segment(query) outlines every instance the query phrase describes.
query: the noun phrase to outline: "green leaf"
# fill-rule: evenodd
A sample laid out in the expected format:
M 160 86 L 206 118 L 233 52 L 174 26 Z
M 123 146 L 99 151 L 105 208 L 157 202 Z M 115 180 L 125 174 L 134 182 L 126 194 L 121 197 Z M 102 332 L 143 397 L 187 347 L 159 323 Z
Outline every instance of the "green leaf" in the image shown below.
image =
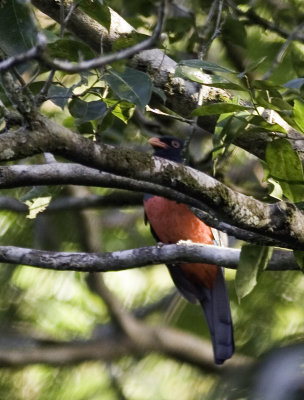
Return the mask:
M 304 251 L 296 250 L 294 250 L 294 255 L 297 263 L 300 269 L 304 272 Z
M 90 135 L 94 135 L 94 129 L 92 124 L 90 121 L 86 121 L 84 122 L 78 123 L 78 120 L 76 120 L 75 123 L 77 130 L 80 134 Z
M 236 274 L 235 283 L 236 293 L 239 300 L 240 300 L 249 294 L 253 289 L 256 285 L 259 277 L 262 272 L 266 267 L 272 255 L 273 248 L 259 245 L 246 244 L 242 246 L 241 252 L 240 259 Z
M 109 7 L 103 4 L 103 1 L 97 0 L 81 0 L 79 7 L 92 18 L 98 22 L 103 26 L 109 31 L 111 24 L 111 15 Z
M 255 98 L 257 105 L 261 106 L 265 108 L 269 108 L 273 110 L 280 111 L 286 110 L 291 111 L 292 108 L 289 103 L 288 103 L 281 98 L 282 97 L 269 96 L 267 92 L 265 91 L 258 91 L 255 97 Z
M 194 24 L 193 18 L 184 17 L 178 16 L 180 17 L 176 17 L 168 18 L 166 21 L 166 32 L 167 32 L 170 43 L 174 43 L 185 38 L 185 32 L 192 29 L 192 28 Z
M 247 42 L 247 35 L 243 22 L 237 19 L 230 16 L 228 16 L 225 20 L 225 21 L 222 27 L 222 34 L 226 40 L 233 43 L 234 45 L 238 45 L 242 47 L 246 48 Z
M 294 119 L 296 124 L 301 131 L 304 132 L 304 102 L 301 101 L 297 99 L 294 100 L 293 115 Z
M 36 22 L 28 2 L 19 0 L 11 0 L 3 2 L 3 3 L 0 9 L 0 48 L 9 56 L 11 56 L 25 51 L 32 47 L 36 44 L 37 30 Z
M 106 105 L 103 101 L 99 100 L 98 101 L 86 102 L 77 98 L 72 100 L 69 104 L 69 110 L 72 115 L 76 118 L 80 119 L 83 121 L 89 121 L 98 119 L 104 115 L 107 109 Z
M 122 35 L 122 36 L 115 40 L 112 47 L 112 51 L 115 52 L 132 46 L 148 38 L 150 36 L 134 31 L 133 31 L 127 36 Z
M 73 88 L 75 87 L 66 88 L 62 86 L 53 84 L 50 87 L 48 94 L 48 99 L 50 100 L 56 105 L 62 109 L 64 109 L 65 106 L 70 98 L 72 97 L 73 93 Z
M 95 55 L 91 48 L 84 43 L 76 40 L 60 39 L 52 43 L 48 44 L 48 53 L 50 57 L 55 58 L 68 59 L 69 61 L 73 61 L 77 62 L 82 59 L 90 59 L 95 57 Z
M 304 181 L 302 164 L 298 154 L 292 147 L 288 139 L 277 139 L 267 144 L 266 151 L 266 159 L 271 177 L 280 184 L 284 194 L 287 198 L 293 202 L 303 201 L 304 195 Z
M 175 72 L 175 77 L 179 77 L 200 83 L 209 86 L 225 89 L 243 91 L 248 91 L 248 89 L 242 86 L 228 80 L 218 75 L 211 75 L 204 73 L 201 69 L 197 68 L 189 67 L 185 65 L 177 65 Z
M 143 109 L 150 100 L 152 92 L 152 82 L 150 78 L 147 74 L 128 67 L 127 66 L 123 72 L 119 72 L 114 70 L 110 70 L 109 73 L 105 74 L 104 79 L 110 86 L 113 91 L 121 100 L 125 100 Z
M 285 129 L 279 125 L 274 123 L 271 123 L 266 120 L 262 116 L 258 115 L 253 115 L 248 119 L 248 123 L 255 126 L 259 129 L 262 129 L 266 131 L 278 132 L 287 133 Z
M 166 102 L 167 98 L 163 90 L 153 85 L 152 90 L 152 92 L 158 96 L 162 101 L 164 103 Z
M 254 80 L 253 82 L 252 80 L 251 86 L 252 88 L 257 89 L 265 90 L 277 88 L 275 89 L 282 89 L 282 86 L 274 83 L 274 82 L 266 80 Z
M 244 106 L 236 104 L 228 103 L 216 103 L 214 104 L 204 105 L 194 110 L 191 114 L 193 116 L 215 115 L 219 114 L 235 112 L 240 111 L 249 110 L 252 108 L 250 107 Z
M 249 64 L 245 70 L 239 74 L 238 73 L 238 77 L 242 78 L 249 72 L 256 70 L 267 58 L 267 56 L 263 56 L 263 57 L 254 62 Z
M 227 68 L 219 66 L 220 65 L 211 62 L 195 59 L 190 59 L 188 60 L 183 60 L 179 62 L 179 65 L 185 65 L 189 67 L 196 68 L 200 68 L 205 70 L 221 72 L 226 73 L 231 73 L 235 74 L 236 72 Z
M 134 104 L 124 101 L 117 102 L 116 100 L 110 99 L 104 99 L 104 101 L 107 105 L 109 108 L 113 106 L 112 113 L 112 114 L 121 120 L 126 124 L 127 124 L 128 120 L 132 117 L 135 110 Z

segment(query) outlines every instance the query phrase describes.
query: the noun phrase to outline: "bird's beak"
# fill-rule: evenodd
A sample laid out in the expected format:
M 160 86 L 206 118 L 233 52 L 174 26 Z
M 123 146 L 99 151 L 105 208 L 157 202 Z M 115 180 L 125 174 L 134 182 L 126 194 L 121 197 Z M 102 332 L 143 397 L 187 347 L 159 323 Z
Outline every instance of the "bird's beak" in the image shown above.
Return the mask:
M 159 138 L 155 137 L 153 137 L 148 140 L 149 144 L 153 147 L 163 148 L 167 148 L 168 147 L 166 143 L 162 142 Z

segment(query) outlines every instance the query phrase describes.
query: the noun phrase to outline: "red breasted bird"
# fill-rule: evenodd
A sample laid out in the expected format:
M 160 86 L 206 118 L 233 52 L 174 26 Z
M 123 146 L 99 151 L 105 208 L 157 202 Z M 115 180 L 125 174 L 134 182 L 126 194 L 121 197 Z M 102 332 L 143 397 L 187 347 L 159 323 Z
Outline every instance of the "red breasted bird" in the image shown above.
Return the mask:
M 227 359 L 231 357 L 234 351 L 233 331 L 228 294 L 226 287 L 222 267 L 201 263 L 181 263 L 167 266 L 176 286 L 183 296 L 192 303 L 199 301 L 203 309 L 210 332 L 214 353 L 215 364 L 221 364 Z M 145 213 L 151 227 L 151 232 L 157 241 L 168 244 L 176 243 L 181 240 L 190 240 L 197 243 L 213 244 L 214 240 L 212 229 L 194 215 L 187 205 L 170 200 L 159 196 L 146 194 L 144 198 Z M 182 162 L 183 141 L 169 136 L 158 138 L 150 138 L 149 143 L 153 146 L 155 155 L 178 163 Z

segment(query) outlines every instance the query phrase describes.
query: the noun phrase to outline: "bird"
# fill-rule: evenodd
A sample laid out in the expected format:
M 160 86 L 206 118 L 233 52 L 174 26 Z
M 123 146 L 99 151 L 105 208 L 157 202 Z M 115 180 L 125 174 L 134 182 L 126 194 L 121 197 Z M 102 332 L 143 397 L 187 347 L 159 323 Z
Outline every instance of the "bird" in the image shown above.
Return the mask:
M 200 303 L 204 312 L 212 341 L 215 364 L 222 364 L 234 354 L 234 340 L 229 298 L 225 282 L 223 267 L 201 263 L 167 264 L 173 282 L 182 296 L 192 303 Z M 185 241 L 189 240 L 196 243 L 214 244 L 214 237 L 211 228 L 198 218 L 187 205 L 176 201 L 152 194 L 145 194 L 143 201 L 146 221 L 150 224 L 151 233 L 157 241 L 166 244 L 173 244 L 182 240 Z M 184 141 L 173 136 L 151 137 L 148 142 L 154 148 L 154 155 L 178 163 L 182 163 L 182 156 Z

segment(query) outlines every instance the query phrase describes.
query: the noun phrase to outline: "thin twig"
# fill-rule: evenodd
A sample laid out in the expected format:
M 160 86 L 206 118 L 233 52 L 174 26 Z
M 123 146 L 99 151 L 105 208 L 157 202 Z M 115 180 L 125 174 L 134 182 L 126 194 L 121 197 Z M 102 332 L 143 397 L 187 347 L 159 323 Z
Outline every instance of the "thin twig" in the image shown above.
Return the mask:
M 218 0 L 218 10 L 215 27 L 213 32 L 210 38 L 207 43 L 203 45 L 200 53 L 199 56 L 200 59 L 203 59 L 208 51 L 212 43 L 221 32 L 220 25 L 221 27 L 221 21 L 223 4 L 223 0 Z
M 246 20 L 245 23 L 253 25 L 258 25 L 264 28 L 276 33 L 282 37 L 287 39 L 290 36 L 290 32 L 289 32 L 277 25 L 261 17 L 251 8 L 249 10 L 245 11 L 242 10 L 235 5 L 233 1 L 229 0 L 227 0 L 228 3 L 231 8 L 235 11 L 238 16 L 242 16 L 247 18 L 247 22 Z M 304 36 L 299 34 L 300 33 L 296 33 L 294 36 L 294 40 L 304 43 Z
M 157 23 L 153 33 L 149 38 L 144 40 L 141 42 L 130 47 L 108 55 L 102 56 L 89 60 L 85 60 L 78 63 L 75 63 L 63 60 L 51 59 L 44 51 L 46 45 L 46 41 L 43 35 L 39 34 L 38 37 L 38 44 L 26 52 L 9 58 L 0 63 L 0 72 L 31 59 L 38 59 L 52 69 L 56 69 L 72 73 L 80 72 L 95 68 L 99 68 L 107 64 L 130 57 L 138 53 L 151 47 L 158 39 L 161 33 L 162 28 L 165 15 L 165 6 L 166 0 L 161 0 L 161 4 L 158 15 Z
M 292 31 L 286 40 L 281 47 L 279 51 L 273 61 L 272 64 L 269 69 L 264 75 L 262 79 L 265 80 L 269 79 L 272 74 L 274 71 L 280 64 L 282 62 L 285 55 L 290 44 L 295 38 L 299 31 L 301 31 L 304 27 L 304 23 L 301 23 Z

